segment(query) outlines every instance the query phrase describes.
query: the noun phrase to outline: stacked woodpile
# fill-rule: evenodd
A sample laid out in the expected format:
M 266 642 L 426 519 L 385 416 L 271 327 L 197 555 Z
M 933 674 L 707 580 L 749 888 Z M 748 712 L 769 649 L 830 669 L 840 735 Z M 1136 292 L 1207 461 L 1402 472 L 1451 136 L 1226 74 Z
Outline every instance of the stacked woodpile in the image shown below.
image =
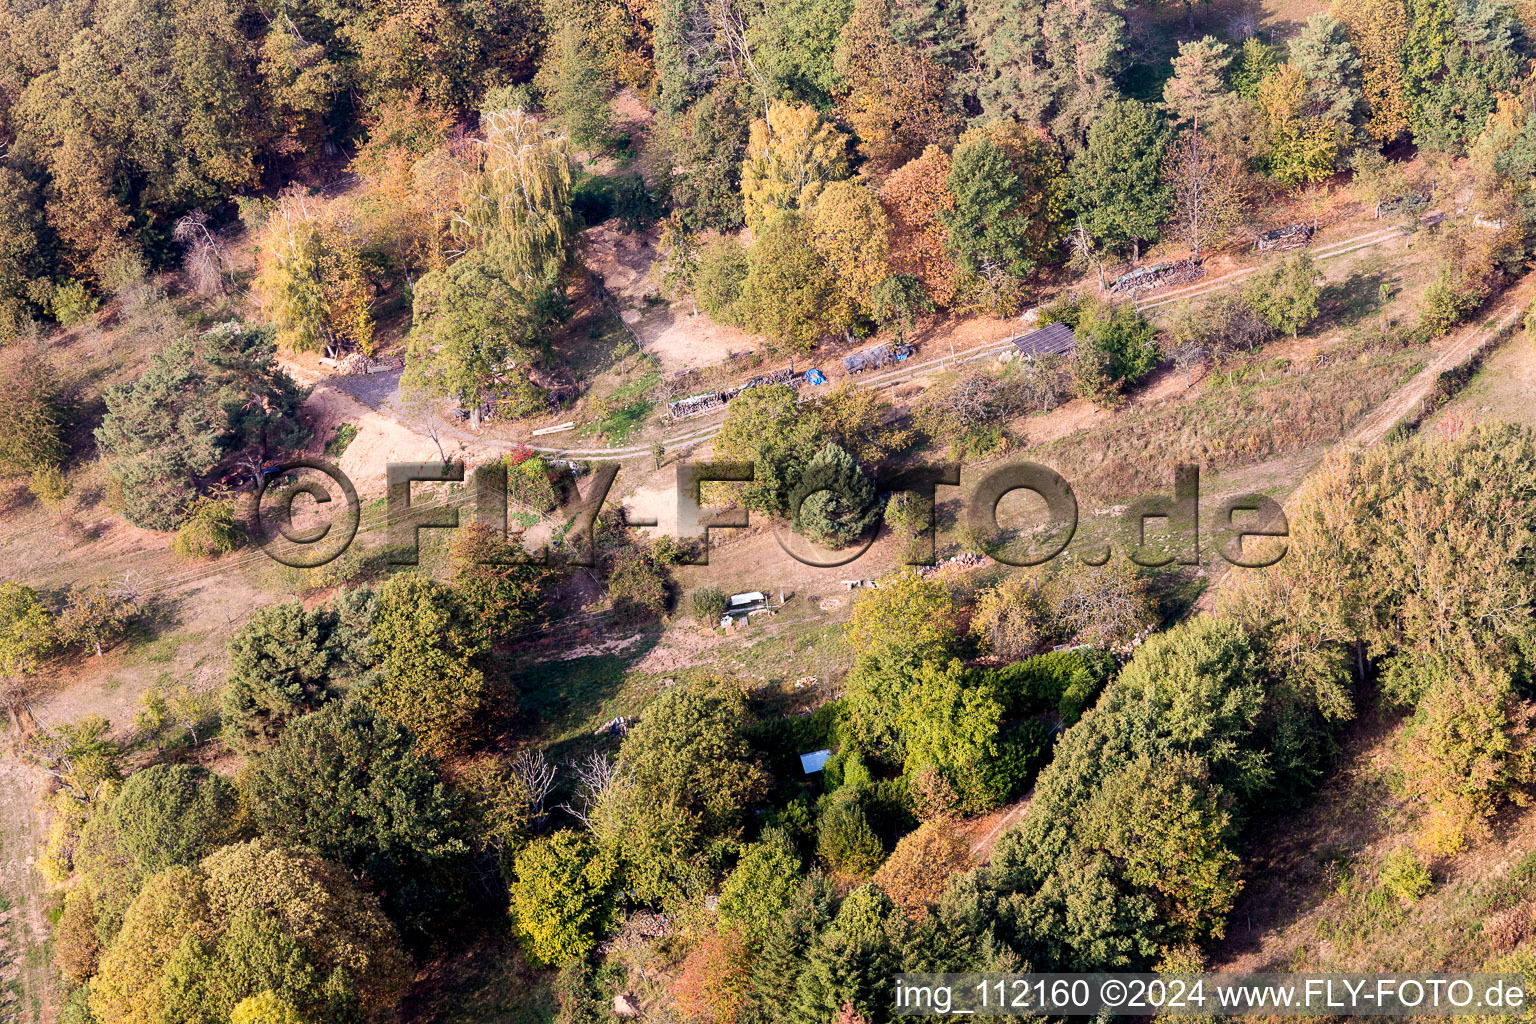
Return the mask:
M 1109 286 L 1108 290 L 1113 294 L 1132 295 L 1141 291 L 1193 282 L 1205 276 L 1206 270 L 1193 257 L 1179 260 L 1150 265 L 1117 277 Z
M 709 392 L 686 397 L 669 403 L 669 410 L 673 419 L 682 419 L 720 408 L 742 393 L 753 388 L 771 384 L 787 383 L 798 385 L 799 379 L 791 366 L 755 377 L 740 386 L 715 392 Z
M 1255 240 L 1254 251 L 1262 253 L 1287 251 L 1304 247 L 1309 243 L 1314 233 L 1313 225 L 1303 222 L 1298 222 L 1259 234 Z

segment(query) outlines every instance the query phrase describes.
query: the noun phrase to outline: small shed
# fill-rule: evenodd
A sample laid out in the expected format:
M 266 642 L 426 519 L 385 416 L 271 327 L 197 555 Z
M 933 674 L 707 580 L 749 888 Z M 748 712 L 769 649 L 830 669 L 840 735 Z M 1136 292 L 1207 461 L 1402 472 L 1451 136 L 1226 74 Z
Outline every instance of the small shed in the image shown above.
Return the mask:
M 729 604 L 732 609 L 736 609 L 766 603 L 767 597 L 763 592 L 746 592 L 738 594 L 730 595 Z
M 1027 357 L 1035 357 L 1047 354 L 1068 354 L 1076 349 L 1076 341 L 1073 329 L 1063 322 L 1057 321 L 1038 329 L 1014 338 L 1012 342 L 1020 354 Z
M 823 770 L 826 763 L 830 758 L 832 753 L 829 748 L 802 754 L 800 758 L 804 774 L 813 774 Z

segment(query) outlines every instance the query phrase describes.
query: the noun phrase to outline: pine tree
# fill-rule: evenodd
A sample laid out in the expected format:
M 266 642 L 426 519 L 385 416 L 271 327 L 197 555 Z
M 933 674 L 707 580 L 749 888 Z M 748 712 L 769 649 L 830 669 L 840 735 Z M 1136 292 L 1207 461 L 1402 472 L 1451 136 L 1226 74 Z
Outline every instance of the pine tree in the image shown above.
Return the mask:
M 1168 136 L 1160 118 L 1151 106 L 1132 100 L 1114 102 L 1088 131 L 1087 144 L 1070 165 L 1070 189 L 1072 206 L 1082 217 L 1090 235 L 1114 249 L 1130 243 L 1138 254 L 1140 242 L 1157 238 L 1159 225 L 1167 219 L 1171 197 L 1160 176 Z
M 861 1015 L 881 1017 L 890 1004 L 892 975 L 898 968 L 904 920 L 890 900 L 876 885 L 868 884 L 852 891 L 844 900 L 831 924 L 819 934 L 807 954 L 805 969 L 798 980 L 793 1006 L 798 1019 L 824 1021 L 834 1019 L 844 1004 L 851 1004 Z
M 1019 299 L 1019 281 L 1054 256 L 1063 226 L 1065 190 L 1059 157 L 1043 143 L 1020 132 L 1009 132 L 1005 122 L 993 122 L 988 132 L 969 134 L 953 152 L 949 179 L 950 191 L 955 197 L 954 209 L 938 215 L 948 231 L 947 248 L 962 271 L 977 283 L 982 305 L 997 316 L 1015 313 Z
M 1003 4 L 967 4 L 967 15 L 977 46 L 977 96 L 986 117 L 1013 116 L 1033 127 L 1049 128 L 1069 151 L 1079 147 L 1084 131 L 1106 111 L 1116 93 L 1113 77 L 1119 69 L 1126 30 L 1116 6 L 1099 0 L 1010 0 Z
M 1178 124 L 1191 123 L 1197 128 L 1207 121 L 1212 108 L 1225 91 L 1224 75 L 1232 59 L 1230 48 L 1208 35 L 1198 41 L 1180 44 L 1178 54 L 1172 61 L 1174 75 L 1164 84 L 1163 101 Z
M 829 442 L 804 468 L 798 485 L 790 498 L 793 528 L 819 543 L 840 546 L 854 542 L 879 520 L 881 509 L 877 502 L 874 486 L 863 473 L 851 456 L 842 447 Z
M 1360 77 L 1361 64 L 1343 26 L 1327 13 L 1312 16 L 1290 44 L 1290 61 L 1306 81 L 1310 102 L 1321 110 L 1324 118 L 1349 131 L 1362 100 Z
M 816 937 L 832 919 L 834 900 L 831 884 L 823 875 L 813 874 L 802 883 L 778 926 L 770 932 L 753 966 L 749 984 L 749 996 L 742 1019 L 750 1024 L 776 1024 L 793 1020 L 792 1009 L 798 980 L 805 967 L 805 957 Z

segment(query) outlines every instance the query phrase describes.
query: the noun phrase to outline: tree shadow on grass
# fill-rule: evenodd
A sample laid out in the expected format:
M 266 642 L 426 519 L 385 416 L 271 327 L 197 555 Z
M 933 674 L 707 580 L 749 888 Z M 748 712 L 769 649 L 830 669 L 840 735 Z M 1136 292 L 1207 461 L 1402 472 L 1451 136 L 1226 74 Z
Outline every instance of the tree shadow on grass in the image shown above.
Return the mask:
M 617 716 L 635 716 L 643 695 L 626 686 L 632 666 L 653 649 L 661 638 L 660 630 L 643 633 L 640 642 L 618 653 L 600 653 L 557 661 L 530 662 L 520 658 L 521 665 L 508 674 L 507 681 L 516 693 L 517 710 L 515 730 L 522 736 L 547 744 L 545 751 L 550 760 L 558 762 L 581 756 L 606 738 L 592 733 Z
M 1378 310 L 1384 303 L 1383 287 L 1394 284 L 1384 271 L 1377 270 L 1366 273 L 1356 274 L 1344 281 L 1324 286 L 1319 299 L 1319 314 L 1325 321 L 1340 327 L 1353 327 Z

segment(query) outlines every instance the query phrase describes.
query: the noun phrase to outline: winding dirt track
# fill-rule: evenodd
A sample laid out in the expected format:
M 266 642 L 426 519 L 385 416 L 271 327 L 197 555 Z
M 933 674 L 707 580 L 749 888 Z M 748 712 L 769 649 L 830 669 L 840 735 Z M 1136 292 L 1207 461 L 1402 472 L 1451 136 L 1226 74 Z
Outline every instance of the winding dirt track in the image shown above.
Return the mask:
M 1348 436 L 1343 443 L 1366 447 L 1382 442 L 1396 424 L 1412 413 L 1430 394 L 1440 374 L 1453 369 L 1472 359 L 1484 349 L 1496 343 L 1515 322 L 1522 310 L 1522 303 L 1512 291 L 1500 299 L 1482 322 L 1486 324 L 1491 315 L 1500 317 L 1492 328 L 1466 329 L 1451 345 L 1404 385 L 1397 393 L 1370 413 Z
M 1011 347 L 1011 339 L 1000 339 L 956 354 L 909 364 L 903 363 L 884 371 L 861 375 L 855 379 L 856 386 L 866 388 L 890 387 L 929 374 L 942 372 L 977 361 L 994 358 Z M 626 459 L 653 456 L 651 444 L 606 448 L 567 448 L 547 447 L 512 441 L 498 441 L 448 425 L 443 435 L 493 448 L 509 449 L 518 446 L 526 446 L 539 453 L 564 458 L 587 459 L 593 458 Z M 1240 284 L 1260 268 L 1251 266 L 1153 296 L 1137 305 L 1144 312 L 1202 296 Z M 1405 234 L 1403 227 L 1393 226 L 1376 229 L 1309 251 L 1314 260 L 1331 259 L 1385 242 Z M 722 410 L 701 418 L 699 425 L 660 442 L 669 451 L 691 447 L 712 438 L 721 428 Z

